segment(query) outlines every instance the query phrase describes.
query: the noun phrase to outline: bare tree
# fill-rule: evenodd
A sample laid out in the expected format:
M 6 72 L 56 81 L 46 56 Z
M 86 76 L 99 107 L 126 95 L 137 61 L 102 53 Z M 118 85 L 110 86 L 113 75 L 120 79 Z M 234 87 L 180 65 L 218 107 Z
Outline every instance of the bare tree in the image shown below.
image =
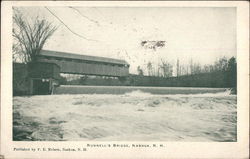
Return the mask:
M 176 75 L 177 77 L 181 75 L 181 68 L 179 63 L 179 59 L 177 59 L 176 70 Z
M 143 71 L 139 65 L 137 68 L 138 75 L 143 76 Z
M 152 72 L 153 66 L 152 68 L 152 63 L 150 61 L 147 63 L 148 75 L 151 76 L 152 76 Z
M 194 74 L 194 68 L 193 63 L 193 59 L 191 58 L 189 63 L 190 67 L 190 73 L 191 75 Z
M 16 60 L 18 57 L 22 62 L 27 63 L 36 61 L 36 58 L 39 53 L 42 49 L 45 43 L 52 35 L 56 30 L 58 28 L 54 26 L 49 22 L 44 19 L 40 20 L 38 16 L 35 21 L 31 24 L 26 20 L 22 14 L 22 13 L 15 9 L 14 8 L 13 23 L 13 27 L 12 34 L 14 38 L 13 49 L 13 60 Z
M 215 68 L 219 71 L 226 71 L 228 62 L 227 58 L 225 56 L 220 58 L 219 59 L 219 60 L 215 62 Z
M 193 74 L 197 74 L 201 73 L 202 69 L 202 67 L 200 63 L 194 63 L 193 66 Z
M 162 71 L 162 76 L 165 77 L 172 77 L 173 71 L 173 66 L 169 63 L 168 62 L 163 60 L 162 58 L 161 60 L 160 68 Z

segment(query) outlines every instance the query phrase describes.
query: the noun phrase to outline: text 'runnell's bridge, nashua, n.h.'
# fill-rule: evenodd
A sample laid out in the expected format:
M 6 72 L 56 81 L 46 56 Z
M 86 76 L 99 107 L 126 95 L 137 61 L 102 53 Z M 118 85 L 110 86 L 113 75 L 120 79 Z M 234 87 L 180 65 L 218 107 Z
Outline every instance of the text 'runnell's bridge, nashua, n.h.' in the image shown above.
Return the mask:
M 129 64 L 124 60 L 109 58 L 93 56 L 82 55 L 55 51 L 42 50 L 37 57 L 36 63 L 30 63 L 28 67 L 29 72 L 30 84 L 30 94 L 49 94 L 53 90 L 55 85 L 60 77 L 60 73 L 76 74 L 83 75 L 90 75 L 103 76 L 116 77 L 120 78 L 125 77 L 129 75 Z

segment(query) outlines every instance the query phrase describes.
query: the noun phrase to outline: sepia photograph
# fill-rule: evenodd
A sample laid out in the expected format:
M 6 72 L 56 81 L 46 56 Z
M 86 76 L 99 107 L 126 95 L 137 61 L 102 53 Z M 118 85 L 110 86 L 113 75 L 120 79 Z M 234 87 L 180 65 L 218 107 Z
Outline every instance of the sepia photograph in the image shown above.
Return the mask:
M 244 7 L 248 3 L 224 2 L 138 2 L 67 2 L 60 1 L 32 2 L 4 2 L 1 29 L 2 42 L 1 47 L 1 121 L 1 134 L 0 154 L 5 158 L 118 158 L 179 158 L 244 158 L 248 156 L 249 136 L 249 22 L 246 17 L 250 7 Z
M 130 141 L 205 141 L 233 142 L 237 140 L 237 96 L 236 15 L 236 8 L 219 8 L 211 7 L 205 8 L 143 7 L 130 8 L 126 7 L 79 7 L 75 6 L 53 7 L 13 7 L 13 123 L 13 141 L 77 141 L 81 140 Z

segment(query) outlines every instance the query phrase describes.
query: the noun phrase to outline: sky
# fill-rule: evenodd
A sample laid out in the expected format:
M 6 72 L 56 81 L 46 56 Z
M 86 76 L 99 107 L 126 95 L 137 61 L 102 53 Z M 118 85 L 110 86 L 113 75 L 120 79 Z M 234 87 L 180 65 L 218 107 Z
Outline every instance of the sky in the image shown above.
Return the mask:
M 157 65 L 162 60 L 167 61 L 175 66 L 178 58 L 181 64 L 187 64 L 191 59 L 196 62 L 202 65 L 211 64 L 217 59 L 224 56 L 229 58 L 236 55 L 236 8 L 214 7 L 175 7 L 149 7 L 145 8 L 131 7 L 72 7 L 63 7 L 49 7 L 47 8 L 65 23 L 63 24 L 44 7 L 17 7 L 30 22 L 36 17 L 43 18 L 51 22 L 59 27 L 45 45 L 43 49 L 95 56 L 109 57 L 126 60 L 130 65 L 130 73 L 137 73 L 137 65 L 145 70 L 149 60 L 153 65 Z M 141 46 L 141 41 L 165 41 L 165 46 L 160 48 L 152 49 Z M 73 34 L 76 33 L 81 36 Z

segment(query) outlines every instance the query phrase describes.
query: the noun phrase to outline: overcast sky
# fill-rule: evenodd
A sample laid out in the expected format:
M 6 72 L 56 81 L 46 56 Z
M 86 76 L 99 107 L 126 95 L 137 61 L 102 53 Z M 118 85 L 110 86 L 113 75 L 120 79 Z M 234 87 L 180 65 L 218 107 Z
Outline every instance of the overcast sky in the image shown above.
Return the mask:
M 51 11 L 63 21 L 71 30 L 84 37 L 92 40 L 87 40 L 76 35 L 69 31 L 59 20 L 43 7 L 19 7 L 19 10 L 29 19 L 39 16 L 46 19 L 59 27 L 52 37 L 47 42 L 43 49 L 90 55 L 124 59 L 131 64 L 130 72 L 135 73 L 138 65 L 145 68 L 148 60 L 156 64 L 159 59 L 163 59 L 175 65 L 178 57 L 181 63 L 187 63 L 191 58 L 196 62 L 203 64 L 213 63 L 218 58 L 224 56 L 229 57 L 236 56 L 236 8 L 184 8 L 180 7 L 176 8 L 171 7 L 145 8 L 131 8 L 121 7 L 117 8 L 97 7 L 90 8 L 82 7 L 48 7 Z M 160 41 L 166 41 L 165 46 L 155 50 L 146 48 L 141 46 L 141 41 L 145 40 Z

